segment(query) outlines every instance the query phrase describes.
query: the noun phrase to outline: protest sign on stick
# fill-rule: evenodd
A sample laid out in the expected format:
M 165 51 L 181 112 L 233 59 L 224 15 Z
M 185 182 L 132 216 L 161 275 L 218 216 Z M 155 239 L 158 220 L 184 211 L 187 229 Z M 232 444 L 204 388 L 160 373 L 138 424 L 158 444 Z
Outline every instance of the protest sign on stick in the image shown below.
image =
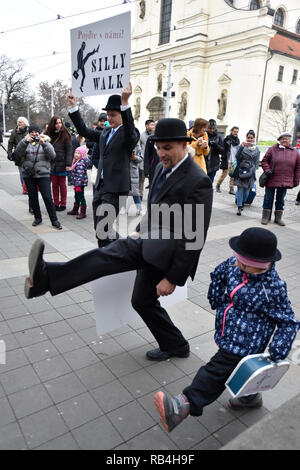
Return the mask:
M 75 96 L 80 97 L 121 93 L 122 89 L 127 86 L 130 80 L 130 51 L 131 29 L 131 13 L 127 12 L 104 20 L 77 28 L 71 30 L 72 83 L 72 91 Z

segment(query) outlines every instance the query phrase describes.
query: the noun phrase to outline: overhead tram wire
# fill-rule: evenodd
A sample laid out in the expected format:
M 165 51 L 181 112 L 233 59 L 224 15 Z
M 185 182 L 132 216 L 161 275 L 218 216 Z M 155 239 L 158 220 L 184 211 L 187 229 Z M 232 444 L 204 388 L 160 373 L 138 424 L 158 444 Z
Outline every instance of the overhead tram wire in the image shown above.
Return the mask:
M 57 18 L 29 25 L 22 26 L 8 30 L 4 31 L 0 31 L 0 35 L 25 29 L 42 25 L 56 21 L 63 20 L 96 12 L 101 11 L 123 5 L 124 3 L 118 4 L 109 6 L 70 15 L 65 16 L 63 17 L 55 13 L 57 16 Z M 190 28 L 207 22 L 207 21 L 221 17 L 233 12 L 234 11 L 230 11 L 224 12 L 218 15 L 212 16 L 188 26 L 185 26 L 177 28 L 173 26 L 170 30 L 171 31 L 175 29 L 178 30 Z M 295 9 L 287 10 L 287 13 L 294 11 L 300 11 L 300 7 Z M 225 22 L 238 21 L 242 19 L 240 18 L 238 19 L 234 19 L 226 21 Z M 152 33 L 143 37 L 149 37 L 160 33 Z M 132 4 L 136 3 L 140 0 L 133 0 L 129 3 Z M 224 22 L 219 22 L 217 23 L 210 23 L 210 25 L 217 24 L 221 24 Z M 243 18 L 244 19 L 252 19 L 254 16 Z M 251 11 L 249 10 L 245 10 L 241 9 L 238 11 Z

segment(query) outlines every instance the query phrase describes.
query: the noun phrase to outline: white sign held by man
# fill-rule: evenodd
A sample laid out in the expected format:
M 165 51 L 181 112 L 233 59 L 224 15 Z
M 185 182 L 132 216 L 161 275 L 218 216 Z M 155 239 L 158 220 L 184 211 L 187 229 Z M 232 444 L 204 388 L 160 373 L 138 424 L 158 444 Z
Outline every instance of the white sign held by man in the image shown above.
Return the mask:
M 77 28 L 71 30 L 72 81 L 72 90 L 74 95 L 78 97 L 120 93 L 126 84 L 128 84 L 130 79 L 130 50 L 131 28 L 131 13 L 127 12 L 116 16 L 94 23 Z

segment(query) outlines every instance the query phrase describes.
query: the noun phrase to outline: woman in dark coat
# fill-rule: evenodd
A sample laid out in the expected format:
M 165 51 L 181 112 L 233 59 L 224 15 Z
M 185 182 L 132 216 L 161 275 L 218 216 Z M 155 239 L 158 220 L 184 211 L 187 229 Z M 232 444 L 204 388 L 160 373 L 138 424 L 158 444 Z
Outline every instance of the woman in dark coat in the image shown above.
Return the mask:
M 282 218 L 284 207 L 285 197 L 288 189 L 294 188 L 299 185 L 300 177 L 300 155 L 296 148 L 292 147 L 291 144 L 292 135 L 287 132 L 280 134 L 278 139 L 278 143 L 268 149 L 262 161 L 262 166 L 263 170 L 269 177 L 266 186 L 263 207 L 263 211 L 261 223 L 266 226 L 270 220 L 275 194 L 276 191 L 275 212 L 275 223 L 281 226 L 285 225 Z M 275 165 L 273 170 L 273 164 L 275 160 Z
M 237 215 L 241 215 L 243 208 L 243 206 L 247 199 L 249 195 L 250 191 L 253 187 L 255 183 L 256 177 L 256 170 L 259 165 L 260 152 L 258 148 L 255 143 L 255 134 L 253 130 L 250 130 L 246 136 L 246 141 L 241 144 L 238 150 L 236 155 L 236 159 L 239 165 L 237 174 L 234 179 L 234 183 L 237 187 L 236 198 L 238 209 Z
M 56 153 L 56 158 L 52 166 L 51 176 L 53 199 L 57 211 L 63 211 L 66 209 L 67 197 L 67 191 L 66 176 L 68 175 L 68 171 L 72 165 L 73 154 L 72 149 L 72 137 L 70 133 L 63 123 L 62 119 L 57 116 L 53 116 L 50 121 L 47 128 L 46 134 L 50 136 L 52 144 Z

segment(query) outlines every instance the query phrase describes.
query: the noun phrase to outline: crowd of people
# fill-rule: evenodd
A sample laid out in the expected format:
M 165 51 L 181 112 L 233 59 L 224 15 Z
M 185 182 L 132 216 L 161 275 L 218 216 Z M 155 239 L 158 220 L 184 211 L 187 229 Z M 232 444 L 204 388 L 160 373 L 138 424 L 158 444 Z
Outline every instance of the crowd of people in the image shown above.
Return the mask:
M 114 102 L 110 101 L 93 125 L 93 136 L 89 135 L 83 122 L 78 123 L 75 116 L 75 129 L 69 121 L 64 122 L 62 117 L 53 116 L 42 132 L 36 124 L 30 125 L 25 117 L 18 117 L 16 128 L 12 131 L 8 143 L 8 158 L 14 161 L 18 168 L 23 193 L 28 194 L 29 210 L 34 216 L 33 226 L 39 225 L 42 221 L 38 200 L 38 193 L 40 192 L 50 219 L 54 228 L 61 229 L 56 213 L 67 209 L 67 183 L 74 186 L 75 200 L 73 208 L 66 213 L 79 219 L 86 218 L 87 208 L 84 190 L 88 183 L 88 169 L 92 168 L 91 181 L 93 185 L 93 213 L 95 229 L 99 219 L 96 214 L 99 205 L 99 193 L 96 182 L 100 156 L 100 146 L 99 137 L 106 128 L 113 129 L 114 123 L 108 120 L 107 110 L 118 113 L 120 105 L 118 95 L 113 95 Z M 245 204 L 251 204 L 256 194 L 257 180 L 257 171 L 260 165 L 267 176 L 261 223 L 265 225 L 269 223 L 275 199 L 274 223 L 284 227 L 283 214 L 287 190 L 299 186 L 300 176 L 300 139 L 294 149 L 291 145 L 292 134 L 284 132 L 278 136 L 277 143 L 268 149 L 261 162 L 259 149 L 254 131 L 250 130 L 242 142 L 239 137 L 239 126 L 233 126 L 225 138 L 219 133 L 216 121 L 197 118 L 187 132 L 189 139 L 188 150 L 194 161 L 208 176 L 213 184 L 218 171 L 222 170 L 215 187 L 216 192 L 221 193 L 221 185 L 228 176 L 229 182 L 229 194 L 234 195 L 238 216 L 242 215 Z M 120 204 L 113 200 L 118 215 L 128 212 L 128 195 L 133 197 L 136 209 L 135 215 L 143 215 L 146 211 L 143 202 L 146 180 L 148 180 L 147 190 L 152 183 L 159 158 L 155 142 L 148 137 L 154 134 L 157 122 L 149 118 L 145 123 L 145 128 L 141 135 L 135 127 L 135 132 L 140 134 L 131 155 L 125 179 L 126 183 L 120 184 L 117 192 L 113 182 L 106 194 L 114 194 L 123 200 Z M 47 150 L 51 144 L 56 155 L 51 157 Z M 300 206 L 300 190 L 296 198 L 295 204 Z M 48 161 L 46 165 L 39 164 L 43 160 Z M 113 202 L 110 195 L 108 203 Z M 2 133 L 0 144 L 3 145 Z M 72 113 L 68 116 L 72 119 Z
M 35 241 L 29 254 L 29 274 L 25 282 L 25 296 L 29 299 L 46 294 L 56 295 L 105 276 L 130 271 L 137 271 L 132 297 L 132 305 L 154 336 L 159 347 L 146 352 L 149 361 L 164 361 L 172 357 L 187 358 L 190 353 L 190 344 L 158 301 L 160 297 L 171 295 L 178 286 L 184 286 L 189 277 L 194 278 L 209 227 L 213 200 L 213 184 L 218 169 L 223 170 L 215 188 L 218 193 L 226 176 L 230 177 L 229 192 L 235 195 L 239 217 L 255 183 L 260 156 L 254 131 L 250 129 L 242 143 L 238 138 L 239 128 L 234 126 L 225 139 L 219 134 L 215 120 L 196 119 L 190 130 L 181 119 L 147 120 L 142 135 L 135 126 L 129 101 L 133 89 L 130 83 L 119 95 L 111 95 L 93 128 L 88 128 L 81 116 L 75 97 L 71 92 L 68 96 L 70 107 L 69 117 L 77 132 L 60 117 L 54 115 L 43 131 L 35 124 L 20 117 L 9 144 L 9 157 L 20 169 L 20 177 L 28 192 L 30 209 L 34 215 L 33 226 L 43 223 L 38 198 L 40 192 L 54 229 L 62 229 L 55 212 L 67 210 L 67 176 L 74 187 L 74 205 L 67 214 L 81 219 L 86 217 L 86 201 L 84 192 L 88 182 L 87 170 L 95 167 L 93 183 L 93 216 L 98 248 L 66 262 L 46 262 L 43 257 L 45 245 L 40 237 Z M 204 407 L 216 400 L 224 390 L 226 381 L 240 361 L 247 356 L 268 351 L 271 361 L 275 363 L 287 357 L 300 326 L 294 315 L 287 294 L 286 283 L 280 279 L 274 264 L 281 259 L 276 236 L 264 228 L 250 228 L 230 240 L 233 256 L 221 263 L 211 274 L 208 298 L 212 309 L 216 311 L 215 341 L 219 350 L 197 373 L 192 383 L 175 397 L 159 390 L 154 397 L 156 407 L 165 428 L 169 433 L 189 415 L 201 417 Z M 268 224 L 275 194 L 275 222 L 281 225 L 286 190 L 300 184 L 300 153 L 292 147 L 290 134 L 283 132 L 262 159 L 265 193 L 262 224 Z M 122 239 L 113 229 L 113 224 L 130 194 L 142 218 L 135 231 Z M 261 393 L 250 395 L 229 400 L 228 406 L 233 409 L 262 407 Z M 163 206 L 172 209 L 175 204 L 181 208 L 180 215 L 170 218 L 167 228 L 161 217 L 154 218 L 154 208 Z M 145 178 L 150 179 L 146 212 L 142 206 Z M 187 234 L 185 224 L 190 216 L 192 233 Z M 204 216 L 198 220 L 197 209 L 201 205 Z M 113 215 L 108 218 L 109 207 L 113 207 Z M 202 242 L 198 244 L 197 236 L 200 232 Z

